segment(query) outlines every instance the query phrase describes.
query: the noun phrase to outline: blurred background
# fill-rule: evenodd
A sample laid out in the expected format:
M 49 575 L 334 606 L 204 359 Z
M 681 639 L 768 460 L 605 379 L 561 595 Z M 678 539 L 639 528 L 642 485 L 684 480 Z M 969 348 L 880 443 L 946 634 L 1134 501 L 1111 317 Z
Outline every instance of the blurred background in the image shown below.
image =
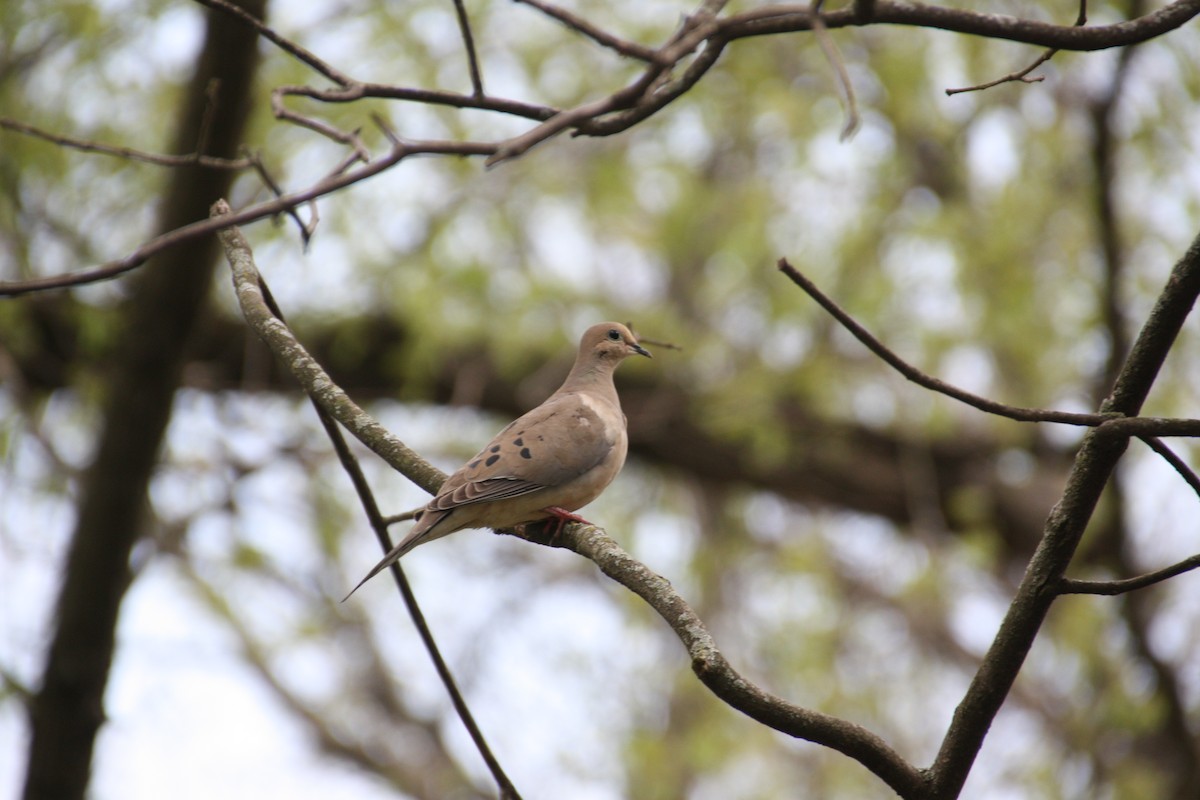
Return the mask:
M 834 30 L 863 122 L 850 140 L 832 67 L 808 33 L 736 41 L 695 89 L 630 131 L 609 138 L 560 137 L 491 170 L 478 158 L 422 157 L 319 202 L 320 224 L 307 249 L 288 220 L 246 227 L 259 265 L 298 336 L 351 395 L 423 456 L 450 471 L 512 417 L 540 402 L 563 378 L 582 328 L 601 319 L 629 320 L 640 335 L 681 346 L 625 366 L 617 377 L 632 439 L 625 472 L 585 513 L 681 592 L 707 622 L 734 668 L 773 693 L 875 730 L 915 764 L 929 764 L 1061 490 L 1080 431 L 992 418 L 911 385 L 866 351 L 774 268 L 785 256 L 910 363 L 966 389 L 1010 404 L 1094 411 L 1170 269 L 1200 228 L 1200 32 L 1194 24 L 1133 49 L 1059 54 L 1035 73 L 1045 81 L 946 95 L 1025 67 L 1041 50 L 942 32 L 883 26 Z M 308 402 L 241 322 L 216 248 L 188 245 L 112 282 L 0 301 L 0 796 L 19 796 L 29 764 L 31 703 L 51 655 L 74 664 L 55 608 L 73 602 L 80 636 L 107 645 L 87 613 L 102 605 L 117 623 L 88 792 L 93 798 L 470 798 L 495 796 L 485 769 L 457 722 L 390 580 L 377 580 L 338 603 L 380 553 Z M 673 633 L 638 600 L 574 554 L 472 530 L 420 548 L 404 561 L 419 600 L 494 750 L 525 799 L 891 797 L 883 783 L 841 754 L 781 736 L 729 709 L 698 684 Z M 0 114 L 56 133 L 157 153 L 249 146 L 286 190 L 302 189 L 329 172 L 345 153 L 329 140 L 271 117 L 270 88 L 322 80 L 289 56 L 186 1 L 0 5 Z M 1200 579 L 1186 575 L 1124 598 L 1070 597 L 1059 600 L 967 783 L 965 798 L 1195 798 L 1200 698 Z M 205 215 L 212 188 L 239 207 L 271 197 L 254 172 L 224 173 L 216 190 L 196 171 L 80 151 L 0 130 L 0 280 L 61 274 L 120 257 L 164 229 Z M 360 80 L 469 93 L 471 84 L 452 2 L 270 2 L 264 13 L 278 31 Z M 616 91 L 639 69 L 527 6 L 467 1 L 487 92 L 563 108 Z M 1073 577 L 1126 578 L 1198 552 L 1196 496 L 1163 460 L 1135 441 L 1081 549 Z M 376 100 L 330 106 L 292 99 L 289 106 L 361 135 L 379 155 L 388 147 L 372 113 L 405 138 L 497 141 L 531 124 L 502 114 Z M 688 3 L 578 0 L 568 7 L 601 28 L 655 47 L 694 9 Z M 1189 323 L 1145 413 L 1195 417 L 1200 341 Z M 421 505 L 424 494 L 367 454 L 363 461 L 387 514 Z M 1077 7 L 998 0 L 982 10 L 1070 24 Z M 1090 6 L 1095 25 L 1145 13 L 1137 2 Z M 234 113 L 204 93 L 214 69 Z M 1197 450 L 1183 439 L 1170 444 L 1190 464 Z

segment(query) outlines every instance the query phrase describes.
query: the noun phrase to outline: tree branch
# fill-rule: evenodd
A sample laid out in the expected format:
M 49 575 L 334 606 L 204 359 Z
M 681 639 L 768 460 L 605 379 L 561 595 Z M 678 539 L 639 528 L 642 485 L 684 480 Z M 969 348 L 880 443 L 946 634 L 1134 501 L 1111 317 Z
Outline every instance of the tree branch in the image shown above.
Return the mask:
M 1040 55 L 1028 66 L 1023 69 L 984 83 L 968 87 L 961 88 L 945 89 L 945 95 L 950 96 L 961 93 L 985 90 L 1009 82 L 1035 83 L 1043 80 L 1045 76 L 1027 77 L 1030 73 L 1048 61 L 1058 52 L 1060 48 L 1049 48 Z M 1087 0 L 1080 0 L 1080 8 L 1074 25 L 1080 27 L 1086 24 L 1087 18 Z
M 870 350 L 907 379 L 925 388 L 952 398 L 983 411 L 1019 421 L 1036 422 L 1052 422 L 1095 427 L 1113 420 L 1113 415 L 1087 414 L 1006 405 L 963 390 L 930 376 L 903 360 L 876 338 L 826 295 L 809 279 L 793 267 L 782 257 L 777 264 L 779 269 L 808 294 L 856 338 Z
M 727 704 L 759 722 L 785 734 L 829 747 L 855 759 L 905 799 L 924 797 L 928 786 L 924 775 L 905 760 L 877 735 L 848 721 L 794 705 L 751 684 L 729 664 L 705 625 L 669 582 L 632 557 L 602 530 L 594 526 L 571 524 L 564 528 L 561 545 L 595 562 L 602 572 L 646 601 L 672 629 L 684 646 L 691 660 L 693 671 L 704 685 Z
M 1059 583 L 1057 590 L 1059 594 L 1088 594 L 1113 596 L 1148 587 L 1200 567 L 1200 553 L 1167 567 L 1133 578 L 1108 581 L 1093 581 L 1063 578 Z
M 1144 435 L 1137 437 L 1169 463 L 1193 490 L 1200 497 L 1200 477 L 1176 454 L 1167 446 L 1154 436 Z
M 540 0 L 514 0 L 518 3 L 530 6 L 561 23 L 568 28 L 621 55 L 654 64 L 666 66 L 658 51 L 635 42 L 623 39 L 601 29 L 569 11 Z
M 467 58 L 469 72 L 473 90 L 473 97 L 483 97 L 485 93 L 472 31 L 463 0 L 454 0 L 456 15 Z
M 196 152 L 183 155 L 170 155 L 150 153 L 126 147 L 109 145 L 88 140 L 52 133 L 8 117 L 0 117 L 0 128 L 34 137 L 60 146 L 87 152 L 97 153 L 160 166 L 176 167 L 194 165 L 215 169 L 241 170 L 256 166 L 256 159 L 248 158 L 229 159 Z
M 359 83 L 224 0 L 196 0 L 233 15 L 284 50 L 337 84 L 337 90 L 322 90 L 304 86 L 280 86 L 273 91 L 272 107 L 277 116 L 352 147 L 363 168 L 322 181 L 309 189 L 254 207 L 255 211 L 230 223 L 240 224 L 276 214 L 390 168 L 409 153 L 430 153 L 487 156 L 489 166 L 517 155 L 571 127 L 577 135 L 608 136 L 649 117 L 692 87 L 713 65 L 727 43 L 738 38 L 813 30 L 814 15 L 810 5 L 768 5 L 723 18 L 718 16 L 724 2 L 706 2 L 656 54 L 656 58 L 639 79 L 612 94 L 565 111 L 527 103 L 483 96 Z M 537 120 L 541 123 L 520 136 L 499 143 L 445 142 L 410 145 L 407 152 L 395 147 L 383 160 L 368 164 L 369 155 L 355 132 L 340 131 L 325 122 L 290 111 L 282 103 L 287 96 L 302 96 L 326 102 L 350 102 L 372 96 L 495 111 Z M 1174 30 L 1200 13 L 1200 0 L 1177 0 L 1164 8 L 1126 22 L 1096 27 L 1062 26 L 970 11 L 883 0 L 822 14 L 817 24 L 829 29 L 871 23 L 920 26 L 1071 50 L 1093 50 L 1137 43 Z M 136 268 L 166 247 L 214 231 L 223 224 L 207 220 L 173 231 L 142 245 L 132 255 L 91 270 L 30 281 L 0 283 L 0 296 L 12 296 L 106 280 Z M 664 82 L 671 69 L 700 48 L 680 79 Z
M 1200 13 L 1200 0 L 1178 0 L 1148 14 L 1123 22 L 1100 26 L 1078 27 L 960 9 L 891 0 L 876 0 L 869 24 L 889 24 L 928 28 L 1072 51 L 1092 51 L 1130 45 L 1151 39 L 1181 27 Z M 721 19 L 719 30 L 720 36 L 731 39 L 811 30 L 812 22 L 807 5 L 782 4 L 760 7 Z M 823 20 L 828 28 L 862 25 L 855 7 L 849 7 L 824 14 Z
M 35 292 L 78 286 L 111 279 L 139 267 L 153 256 L 171 247 L 200 238 L 231 225 L 240 225 L 274 216 L 383 172 L 409 156 L 424 153 L 467 155 L 487 155 L 494 151 L 493 146 L 471 142 L 409 141 L 393 147 L 387 155 L 355 170 L 333 175 L 305 189 L 254 205 L 233 213 L 228 217 L 204 219 L 179 227 L 146 242 L 125 257 L 88 270 L 25 281 L 0 281 L 0 296 L 18 296 Z
M 355 82 L 351 78 L 306 49 L 278 33 L 263 21 L 228 0 L 195 0 L 198 4 L 229 14 L 255 30 L 261 36 L 339 86 L 345 87 Z
M 393 548 L 386 519 L 382 514 L 357 459 L 350 450 L 335 419 L 346 425 L 374 452 L 399 455 L 398 463 L 388 462 L 432 494 L 445 481 L 445 475 L 389 434 L 342 393 L 295 339 L 255 265 L 250 246 L 237 227 L 222 229 L 219 235 L 233 274 L 234 286 L 244 315 L 252 328 L 289 367 L 298 378 L 312 402 L 342 466 L 350 479 L 370 524 L 385 554 Z M 504 800 L 520 800 L 519 793 L 499 764 L 464 699 L 442 655 L 399 562 L 391 564 L 391 571 L 412 620 L 459 717 L 497 784 Z M 213 216 L 228 216 L 232 211 L 223 199 L 213 205 Z M 372 431 L 366 439 L 356 431 Z
M 1059 596 L 1062 579 L 1093 514 L 1097 502 L 1127 444 L 1127 438 L 1105 436 L 1099 428 L 1086 433 L 1063 495 L 1047 520 L 1043 536 L 997 634 L 957 710 L 931 770 L 934 800 L 947 800 L 958 797 L 991 724 L 1004 701 L 1054 599 Z M 1200 236 L 1173 269 L 1118 376 L 1113 391 L 1101 407 L 1101 413 L 1114 412 L 1130 418 L 1137 415 L 1200 292 Z
M 222 199 L 212 207 L 214 221 L 226 223 L 219 235 L 232 271 L 235 291 L 243 314 L 251 328 L 289 369 L 312 399 L 387 463 L 430 494 L 434 494 L 445 480 L 445 474 L 431 465 L 380 425 L 346 395 L 311 357 L 286 326 L 270 309 L 254 263 L 248 242 L 234 223 L 237 216 Z

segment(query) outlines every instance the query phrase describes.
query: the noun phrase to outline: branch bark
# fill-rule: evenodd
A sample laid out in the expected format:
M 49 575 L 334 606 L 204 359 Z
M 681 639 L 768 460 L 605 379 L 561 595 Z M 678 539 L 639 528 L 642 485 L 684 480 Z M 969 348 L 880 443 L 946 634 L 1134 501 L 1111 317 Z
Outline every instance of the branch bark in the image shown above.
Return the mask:
M 934 800 L 957 799 L 989 728 L 1009 692 L 1052 603 L 1059 594 L 1062 581 L 1107 482 L 1128 444 L 1127 437 L 1109 435 L 1103 427 L 1090 430 L 1084 438 L 1062 498 L 1047 520 L 1043 536 L 997 634 L 955 715 L 931 770 Z M 1100 412 L 1136 417 L 1200 292 L 1200 236 L 1174 268 Z

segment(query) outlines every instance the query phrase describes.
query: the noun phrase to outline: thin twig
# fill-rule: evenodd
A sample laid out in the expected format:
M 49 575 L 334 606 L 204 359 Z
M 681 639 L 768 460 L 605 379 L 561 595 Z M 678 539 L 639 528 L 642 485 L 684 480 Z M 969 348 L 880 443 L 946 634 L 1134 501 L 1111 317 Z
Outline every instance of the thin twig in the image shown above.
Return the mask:
M 1139 439 L 1170 464 L 1199 497 L 1200 495 L 1200 477 L 1183 460 L 1158 438 L 1153 436 L 1138 436 Z
M 1112 415 L 1076 413 L 1045 409 L 1017 407 L 1000 403 L 963 390 L 930 376 L 906 362 L 884 345 L 816 287 L 817 286 L 782 258 L 778 261 L 778 268 L 809 295 L 867 348 L 909 380 L 923 387 L 950 397 L 986 412 L 1020 421 L 1060 423 L 1095 427 L 1116 418 Z
M 1097 428 L 1103 435 L 1120 438 L 1165 436 L 1200 437 L 1200 420 L 1185 418 L 1127 417 L 1113 413 L 1090 414 L 1006 405 L 966 391 L 927 374 L 902 359 L 870 333 L 785 259 L 779 259 L 778 268 L 809 295 L 866 347 L 910 381 L 988 413 L 1024 422 L 1049 422 Z
M 441 652 L 400 563 L 396 561 L 390 565 L 391 572 L 410 616 L 456 712 L 493 777 L 503 797 L 520 800 L 520 795 L 495 756 L 464 698 L 460 689 Z M 394 545 L 388 532 L 389 520 L 382 515 L 369 484 L 357 459 L 353 454 L 336 422 L 316 400 L 310 398 L 343 468 L 348 474 L 383 552 L 388 553 Z M 264 294 L 269 298 L 264 282 Z
M 283 86 L 274 88 L 271 94 L 271 106 L 273 114 L 277 119 L 293 123 L 313 131 L 334 141 L 345 145 L 353 150 L 357 160 L 367 164 L 371 159 L 368 149 L 357 131 L 343 131 L 326 122 L 290 110 L 284 103 L 284 98 L 292 94 L 297 87 Z
M 726 44 L 725 40 L 715 35 L 706 39 L 704 49 L 693 58 L 679 77 L 656 85 L 653 92 L 642 97 L 629 109 L 609 114 L 601 119 L 586 121 L 578 126 L 572 135 L 607 136 L 622 132 L 656 113 L 692 88 L 718 60 Z
M 457 18 L 466 53 L 474 97 L 481 97 L 485 95 L 473 34 L 463 0 L 454 0 L 454 4 Z
M 375 83 L 355 84 L 345 89 L 320 89 L 309 86 L 289 86 L 287 94 L 329 103 L 348 103 L 368 98 L 397 100 L 464 109 L 474 109 L 495 112 L 537 121 L 544 121 L 560 113 L 559 109 L 549 106 L 489 96 L 477 97 L 456 92 L 406 87 Z
M 415 519 L 417 515 L 422 509 L 415 509 L 409 511 L 384 517 L 383 522 L 390 527 L 390 526 L 398 523 Z
M 645 89 L 660 73 L 661 68 L 652 68 L 634 83 L 619 91 L 598 100 L 588 102 L 571 109 L 560 112 L 553 117 L 523 133 L 500 144 L 484 163 L 488 168 L 505 161 L 519 157 L 533 147 L 572 127 L 577 126 L 583 122 L 632 105 Z
M 1145 588 L 1193 570 L 1200 567 L 1200 553 L 1167 567 L 1132 578 L 1108 581 L 1093 581 L 1064 578 L 1059 582 L 1058 594 L 1087 594 L 1113 596 Z
M 82 151 L 112 156 L 155 165 L 173 167 L 196 165 L 217 169 L 243 170 L 254 166 L 253 160 L 248 158 L 232 159 L 203 155 L 197 152 L 184 155 L 174 155 L 156 154 L 121 146 L 114 146 L 83 139 L 52 133 L 20 121 L 5 117 L 0 117 L 0 128 L 34 137 L 61 146 Z
M 985 90 L 1007 82 L 1035 83 L 1044 80 L 1044 76 L 1028 77 L 1030 73 L 1047 62 L 1059 52 L 1061 48 L 1049 48 L 1034 60 L 1030 65 L 1023 69 L 1009 74 L 997 79 L 973 86 L 961 88 L 945 89 L 946 96 L 950 96 L 960 93 Z M 1080 0 L 1080 8 L 1074 26 L 1081 27 L 1087 23 L 1087 0 Z
M 262 181 L 276 198 L 282 197 L 285 193 L 267 169 L 259 154 L 252 153 L 247 156 L 252 162 L 257 173 Z M 283 212 L 293 219 L 300 231 L 303 245 L 307 248 L 314 230 L 317 216 L 315 202 L 311 205 L 313 216 L 310 223 L 305 223 L 294 206 Z
M 238 6 L 226 0 L 195 0 L 200 4 L 230 14 L 256 30 L 260 35 L 317 72 L 340 86 L 347 86 L 356 82 L 314 54 L 283 36 L 254 16 Z
M 227 217 L 200 220 L 168 232 L 145 242 L 125 257 L 87 270 L 23 281 L 0 281 L 0 297 L 8 297 L 89 284 L 111 279 L 137 268 L 153 256 L 167 249 L 212 233 L 230 225 L 242 225 L 275 215 L 383 172 L 411 155 L 423 154 L 488 155 L 494 152 L 494 146 L 485 143 L 437 141 L 408 141 L 392 148 L 387 155 L 355 170 L 331 176 L 303 190 L 247 207 Z
M 661 84 L 669 74 L 671 66 L 683 59 L 718 31 L 717 15 L 728 0 L 706 0 L 696 12 L 685 19 L 681 27 L 657 53 L 657 57 L 636 80 L 610 95 L 561 112 L 524 133 L 499 144 L 495 152 L 485 162 L 487 167 L 518 157 L 537 145 L 572 127 L 582 130 L 584 125 L 612 112 L 633 108 L 658 92 Z
M 661 53 L 655 49 L 621 38 L 601 29 L 569 11 L 541 0 L 515 0 L 515 2 L 533 7 L 572 30 L 623 56 L 637 59 L 653 64 L 664 64 Z
M 944 89 L 946 96 L 952 96 L 958 94 L 985 90 L 1008 82 L 1019 82 L 1029 84 L 1041 82 L 1045 79 L 1044 75 L 1029 77 L 1030 73 L 1051 59 L 1060 50 L 1052 48 L 1042 53 L 1029 65 L 1023 69 L 983 83 L 966 87 Z

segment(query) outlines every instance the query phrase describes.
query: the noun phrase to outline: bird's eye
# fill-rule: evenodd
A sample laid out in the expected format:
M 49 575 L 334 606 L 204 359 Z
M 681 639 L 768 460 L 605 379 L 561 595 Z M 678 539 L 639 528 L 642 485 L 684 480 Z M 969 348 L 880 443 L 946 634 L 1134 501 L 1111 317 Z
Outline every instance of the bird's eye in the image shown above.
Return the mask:
M 617 341 L 621 339 L 621 336 L 618 330 L 614 329 L 610 329 L 607 334 L 608 339 L 613 341 Z

